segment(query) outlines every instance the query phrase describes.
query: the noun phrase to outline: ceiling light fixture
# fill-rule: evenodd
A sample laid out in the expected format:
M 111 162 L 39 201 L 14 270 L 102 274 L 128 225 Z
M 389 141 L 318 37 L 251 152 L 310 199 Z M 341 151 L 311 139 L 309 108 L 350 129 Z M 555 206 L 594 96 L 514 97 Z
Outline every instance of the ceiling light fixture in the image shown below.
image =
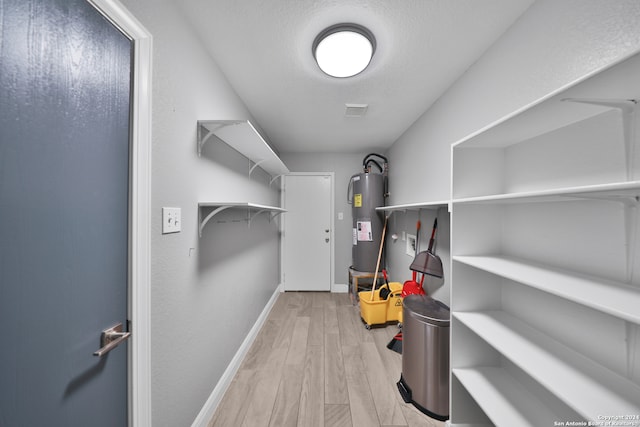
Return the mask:
M 369 64 L 376 49 L 376 41 L 372 33 L 364 27 L 354 23 L 345 23 L 332 26 L 321 32 L 315 39 L 312 46 L 313 54 L 321 70 L 332 77 L 344 78 L 356 75 L 363 71 Z

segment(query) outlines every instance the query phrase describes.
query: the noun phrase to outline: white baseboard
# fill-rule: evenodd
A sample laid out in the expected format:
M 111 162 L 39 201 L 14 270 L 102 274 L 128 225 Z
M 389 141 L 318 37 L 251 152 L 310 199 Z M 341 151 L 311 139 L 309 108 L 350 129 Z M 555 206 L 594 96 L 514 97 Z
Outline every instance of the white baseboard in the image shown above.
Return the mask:
M 251 329 L 245 339 L 229 364 L 203 407 L 191 426 L 194 427 L 206 427 L 216 410 L 239 368 L 244 358 L 257 336 L 280 293 L 284 290 L 281 283 L 275 291 Z
M 331 292 L 334 293 L 348 293 L 349 288 L 348 284 L 333 284 L 331 288 Z

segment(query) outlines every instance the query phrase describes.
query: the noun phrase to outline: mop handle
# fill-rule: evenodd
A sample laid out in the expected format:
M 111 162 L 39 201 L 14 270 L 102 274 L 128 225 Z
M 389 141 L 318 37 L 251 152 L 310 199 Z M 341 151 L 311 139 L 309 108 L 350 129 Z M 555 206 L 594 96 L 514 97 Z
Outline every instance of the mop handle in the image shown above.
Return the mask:
M 370 300 L 371 301 L 373 301 L 373 299 L 377 282 L 377 280 L 379 269 L 381 258 L 382 251 L 383 249 L 387 223 L 388 216 L 385 216 L 385 220 L 382 234 L 380 247 L 377 262 L 372 289 Z
M 428 252 L 432 252 L 433 245 L 435 240 L 435 235 L 437 227 L 437 216 L 434 221 L 434 223 L 430 240 L 428 250 Z

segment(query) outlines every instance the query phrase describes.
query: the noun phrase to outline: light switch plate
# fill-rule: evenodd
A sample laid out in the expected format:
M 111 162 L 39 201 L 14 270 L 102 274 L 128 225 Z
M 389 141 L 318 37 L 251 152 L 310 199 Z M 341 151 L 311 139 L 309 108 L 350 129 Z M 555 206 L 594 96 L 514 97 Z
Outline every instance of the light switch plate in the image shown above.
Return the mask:
M 416 235 L 406 234 L 406 254 L 412 257 L 414 257 L 416 252 Z
M 162 234 L 177 233 L 181 231 L 181 208 L 173 207 L 162 207 Z

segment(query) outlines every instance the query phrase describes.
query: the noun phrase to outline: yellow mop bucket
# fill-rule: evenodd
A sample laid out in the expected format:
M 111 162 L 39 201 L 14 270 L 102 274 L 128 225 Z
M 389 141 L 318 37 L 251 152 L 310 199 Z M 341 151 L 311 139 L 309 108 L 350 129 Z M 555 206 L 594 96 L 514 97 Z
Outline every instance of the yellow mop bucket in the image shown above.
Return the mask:
M 366 328 L 369 329 L 374 325 L 383 325 L 389 322 L 402 322 L 402 284 L 398 282 L 393 282 L 389 283 L 390 294 L 384 301 L 380 296 L 380 289 L 375 289 L 372 300 L 371 295 L 371 291 L 363 291 L 359 292 L 359 296 L 361 316 Z

